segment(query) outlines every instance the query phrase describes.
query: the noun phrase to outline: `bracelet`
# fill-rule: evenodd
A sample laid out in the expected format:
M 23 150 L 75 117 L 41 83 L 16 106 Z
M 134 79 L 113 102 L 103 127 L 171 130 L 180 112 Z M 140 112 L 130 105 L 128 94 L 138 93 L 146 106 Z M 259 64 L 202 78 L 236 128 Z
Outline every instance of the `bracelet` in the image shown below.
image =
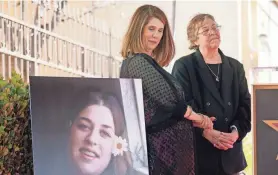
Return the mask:
M 201 116 L 202 116 L 202 123 L 204 121 L 205 117 L 203 114 L 199 113 L 196 113 Z
M 203 120 L 205 118 L 203 114 L 201 113 L 196 113 L 199 115 L 203 117 Z
M 201 127 L 205 127 L 202 125 L 204 125 L 205 117 L 203 114 L 199 113 L 196 113 L 201 116 L 202 116 Z

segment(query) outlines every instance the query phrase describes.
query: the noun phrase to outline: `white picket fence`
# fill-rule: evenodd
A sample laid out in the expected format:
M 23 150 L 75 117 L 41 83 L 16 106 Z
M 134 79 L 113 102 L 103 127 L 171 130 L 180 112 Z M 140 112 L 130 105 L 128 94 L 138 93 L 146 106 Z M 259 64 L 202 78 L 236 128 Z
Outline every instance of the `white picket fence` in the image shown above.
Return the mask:
M 58 2 L 52 0 L 51 3 L 44 3 L 40 1 L 35 3 L 31 1 L 18 0 L 16 1 L 0 1 L 0 65 L 1 75 L 6 79 L 10 77 L 13 69 L 21 74 L 25 81 L 28 82 L 28 76 L 66 76 L 89 77 L 118 77 L 120 64 L 122 59 L 119 55 L 119 48 L 121 44 L 121 40 L 112 32 L 106 23 L 96 18 L 90 13 L 90 9 L 81 7 L 76 8 L 73 4 L 69 4 Z

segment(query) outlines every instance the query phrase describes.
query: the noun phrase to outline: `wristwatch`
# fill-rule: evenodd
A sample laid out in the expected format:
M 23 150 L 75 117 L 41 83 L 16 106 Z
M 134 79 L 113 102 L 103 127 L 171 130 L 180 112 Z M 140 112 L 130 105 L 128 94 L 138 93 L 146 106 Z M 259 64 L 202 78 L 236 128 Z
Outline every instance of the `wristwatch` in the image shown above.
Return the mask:
M 231 127 L 230 125 L 230 129 L 231 131 L 236 130 L 238 133 L 238 130 L 236 126 L 234 125 L 232 125 Z

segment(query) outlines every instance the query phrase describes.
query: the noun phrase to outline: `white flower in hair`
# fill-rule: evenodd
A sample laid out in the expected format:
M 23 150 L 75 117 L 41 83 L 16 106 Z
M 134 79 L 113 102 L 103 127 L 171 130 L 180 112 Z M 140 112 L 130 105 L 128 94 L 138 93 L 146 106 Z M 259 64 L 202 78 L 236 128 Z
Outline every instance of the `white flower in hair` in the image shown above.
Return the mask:
M 121 137 L 115 136 L 114 141 L 114 145 L 113 150 L 112 152 L 114 156 L 120 155 L 123 156 L 124 151 L 128 151 L 128 144 L 126 140 L 127 139 L 124 139 L 120 136 Z

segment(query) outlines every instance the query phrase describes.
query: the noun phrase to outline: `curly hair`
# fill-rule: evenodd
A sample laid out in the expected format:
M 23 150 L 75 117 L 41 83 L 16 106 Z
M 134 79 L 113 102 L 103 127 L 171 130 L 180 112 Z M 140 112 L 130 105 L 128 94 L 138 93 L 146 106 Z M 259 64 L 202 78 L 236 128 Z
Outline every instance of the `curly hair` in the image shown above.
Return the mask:
M 198 47 L 195 43 L 198 39 L 198 32 L 204 21 L 204 20 L 208 18 L 214 21 L 215 21 L 215 19 L 212 15 L 208 14 L 197 14 L 191 19 L 187 27 L 187 39 L 189 40 L 190 44 L 189 48 L 190 50 L 194 50 L 198 49 Z

